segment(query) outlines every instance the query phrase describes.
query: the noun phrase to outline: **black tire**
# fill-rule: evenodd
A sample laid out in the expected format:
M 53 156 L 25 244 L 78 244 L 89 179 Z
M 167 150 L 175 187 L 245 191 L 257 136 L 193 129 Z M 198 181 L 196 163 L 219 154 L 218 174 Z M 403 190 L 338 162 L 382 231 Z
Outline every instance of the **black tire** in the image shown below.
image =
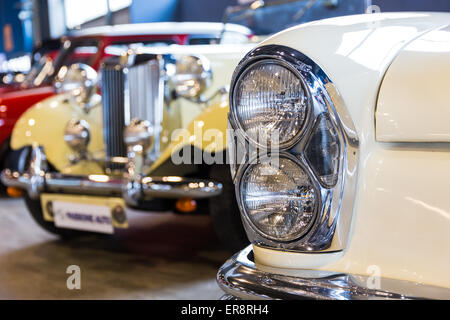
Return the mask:
M 221 182 L 223 186 L 222 192 L 219 196 L 211 198 L 209 201 L 210 214 L 211 214 L 213 223 L 217 236 L 224 247 L 234 253 L 237 251 L 241 250 L 250 244 L 243 226 L 237 201 L 236 202 L 235 190 L 228 165 L 214 165 L 210 171 L 210 179 Z
M 0 149 L 0 172 L 4 169 L 9 168 L 8 165 L 9 165 L 8 161 L 10 160 L 10 156 L 11 150 L 9 146 L 10 144 L 10 139 L 8 138 L 1 144 Z M 0 181 L 0 195 L 4 196 L 8 196 L 6 191 L 7 187 Z
M 51 233 L 59 236 L 64 239 L 67 239 L 85 235 L 89 234 L 82 231 L 58 228 L 54 224 L 54 222 L 48 221 L 44 219 L 41 203 L 40 199 L 31 199 L 25 191 L 24 194 L 24 201 L 27 208 L 34 221 L 41 227 L 45 230 Z M 24 172 L 28 169 L 29 158 L 31 154 L 31 147 L 25 147 L 25 148 L 17 150 L 10 152 L 6 161 L 6 168 L 10 169 L 15 171 Z

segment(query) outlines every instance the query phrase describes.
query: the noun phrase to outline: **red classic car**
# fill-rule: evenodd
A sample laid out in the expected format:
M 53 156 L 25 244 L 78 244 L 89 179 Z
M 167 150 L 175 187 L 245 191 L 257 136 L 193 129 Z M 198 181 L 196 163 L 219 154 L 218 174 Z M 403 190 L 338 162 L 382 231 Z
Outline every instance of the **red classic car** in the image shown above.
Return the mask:
M 0 170 L 5 166 L 9 152 L 9 138 L 16 121 L 30 106 L 54 94 L 55 90 L 53 83 L 61 67 L 79 63 L 85 64 L 97 70 L 105 57 L 118 55 L 135 46 L 156 46 L 177 44 L 181 45 L 194 44 L 207 44 L 217 42 L 239 43 L 247 42 L 252 32 L 247 28 L 239 25 L 215 23 L 148 23 L 144 24 L 121 25 L 93 28 L 75 32 L 63 38 L 61 48 L 56 56 L 46 55 L 37 63 L 35 63 L 23 82 L 0 92 Z

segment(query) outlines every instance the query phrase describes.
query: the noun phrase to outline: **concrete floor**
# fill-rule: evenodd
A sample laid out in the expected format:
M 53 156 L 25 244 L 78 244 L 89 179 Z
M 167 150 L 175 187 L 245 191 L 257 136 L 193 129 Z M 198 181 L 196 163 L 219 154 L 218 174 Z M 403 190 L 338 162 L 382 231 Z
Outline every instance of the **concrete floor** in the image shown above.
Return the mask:
M 220 249 L 208 216 L 183 216 L 171 214 L 145 214 L 133 212 L 129 214 L 130 229 L 120 230 L 111 238 L 91 236 L 65 242 L 41 229 L 30 217 L 21 199 L 10 199 L 0 198 L 0 299 L 218 299 L 222 294 L 215 281 L 215 275 L 220 266 L 231 254 Z M 66 286 L 67 275 L 65 269 L 70 265 L 78 265 L 81 269 L 81 290 L 68 290 Z

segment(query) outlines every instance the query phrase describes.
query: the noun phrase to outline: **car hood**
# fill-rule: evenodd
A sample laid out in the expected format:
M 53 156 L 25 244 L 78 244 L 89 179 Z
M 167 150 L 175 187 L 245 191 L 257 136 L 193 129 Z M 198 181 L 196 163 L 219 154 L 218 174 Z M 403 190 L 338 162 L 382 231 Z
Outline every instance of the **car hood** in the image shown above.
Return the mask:
M 378 141 L 391 142 L 450 142 L 450 127 L 449 123 L 450 115 L 450 26 L 444 26 L 426 33 L 405 46 L 392 63 L 386 73 L 380 89 L 376 113 L 376 137 Z
M 403 48 L 422 35 L 437 28 L 447 25 L 450 20 L 450 13 L 425 13 L 407 12 L 405 13 L 387 13 L 354 15 L 316 21 L 293 27 L 275 35 L 260 44 L 261 46 L 271 44 L 288 46 L 305 54 L 321 67 L 335 85 L 344 101 L 356 127 L 361 143 L 375 139 L 375 110 L 379 89 L 384 76 L 389 66 Z

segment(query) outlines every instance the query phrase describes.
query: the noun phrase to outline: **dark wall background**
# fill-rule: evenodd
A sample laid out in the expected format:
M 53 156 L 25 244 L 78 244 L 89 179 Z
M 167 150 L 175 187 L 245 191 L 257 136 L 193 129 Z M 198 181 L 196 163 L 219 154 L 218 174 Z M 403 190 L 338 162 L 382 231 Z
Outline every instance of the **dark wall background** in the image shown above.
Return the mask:
M 401 11 L 450 11 L 450 0 L 372 0 L 372 4 L 379 6 L 382 12 Z
M 131 22 L 147 22 L 170 21 L 221 21 L 225 8 L 230 5 L 236 5 L 238 0 L 154 0 L 150 1 L 146 0 L 134 0 L 130 10 L 130 18 Z M 450 0 L 372 0 L 372 4 L 380 7 L 382 12 L 397 11 L 450 11 Z M 360 0 L 364 4 L 368 2 L 365 0 Z M 342 2 L 355 0 L 339 0 Z M 265 0 L 269 2 L 272 0 Z
M 32 49 L 32 28 L 31 13 L 26 10 L 24 5 L 25 1 L 21 0 L 0 0 L 0 52 L 5 53 L 8 58 L 11 58 L 24 52 L 30 52 Z M 7 41 L 12 44 L 12 50 L 6 50 L 5 45 L 4 33 L 5 31 L 5 26 L 12 31 L 12 41 Z M 22 11 L 22 20 L 19 19 L 19 15 Z
M 210 22 L 221 21 L 225 8 L 230 5 L 236 5 L 238 0 L 154 0 L 150 1 L 146 0 L 134 0 L 130 8 L 130 19 L 133 23 L 146 22 L 179 21 L 205 21 Z
M 238 4 L 236 0 L 179 0 L 178 13 L 178 17 L 179 21 L 221 21 L 226 8 L 229 6 Z

